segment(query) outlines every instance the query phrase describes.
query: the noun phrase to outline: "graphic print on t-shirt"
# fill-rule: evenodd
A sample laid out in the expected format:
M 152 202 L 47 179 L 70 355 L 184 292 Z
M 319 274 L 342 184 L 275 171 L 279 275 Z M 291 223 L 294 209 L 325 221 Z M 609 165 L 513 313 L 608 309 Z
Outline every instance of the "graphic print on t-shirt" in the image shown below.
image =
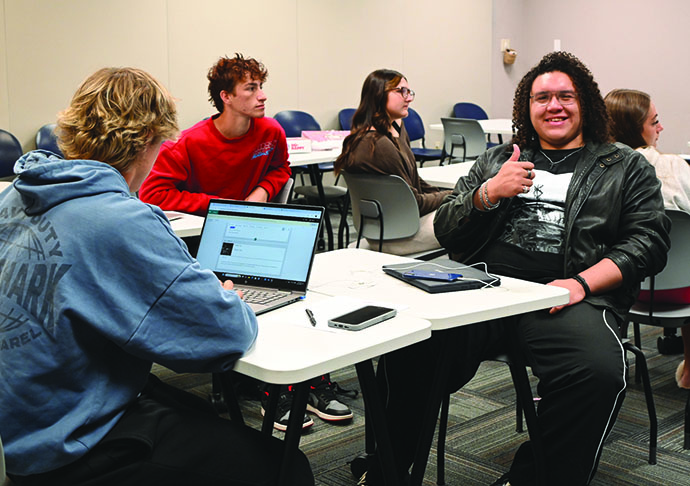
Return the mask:
M 562 254 L 562 244 L 565 238 L 564 211 L 566 194 L 572 177 L 572 173 L 567 173 L 556 175 L 546 171 L 534 169 L 534 184 L 527 194 L 519 194 L 514 202 L 503 234 L 499 237 L 499 241 L 520 247 L 524 250 L 558 254 Z

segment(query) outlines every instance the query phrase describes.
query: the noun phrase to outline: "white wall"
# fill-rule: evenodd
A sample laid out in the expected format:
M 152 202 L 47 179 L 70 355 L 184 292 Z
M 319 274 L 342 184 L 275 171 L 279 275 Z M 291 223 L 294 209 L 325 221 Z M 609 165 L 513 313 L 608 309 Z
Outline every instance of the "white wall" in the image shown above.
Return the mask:
M 660 0 L 653 2 L 646 0 L 580 0 L 576 2 L 561 0 L 494 0 L 494 40 L 511 37 L 511 46 L 518 51 L 518 58 L 512 70 L 493 63 L 492 99 L 497 116 L 506 112 L 507 105 L 521 76 L 545 54 L 553 49 L 555 39 L 560 39 L 562 49 L 578 56 L 592 71 L 603 95 L 615 88 L 631 88 L 648 92 L 654 101 L 665 129 L 660 138 L 659 147 L 661 151 L 676 153 L 690 153 L 690 90 L 686 87 L 690 77 L 690 64 L 686 46 L 690 4 L 687 0 Z
M 183 129 L 215 111 L 207 100 L 207 70 L 219 57 L 239 52 L 263 61 L 270 73 L 265 87 L 268 96 L 267 113 L 271 115 L 283 109 L 300 109 L 311 112 L 324 128 L 337 128 L 337 112 L 343 107 L 356 107 L 364 78 L 371 70 L 386 67 L 403 72 L 418 95 L 413 105 L 428 125 L 449 114 L 455 101 L 471 100 L 491 109 L 492 2 L 468 0 L 364 0 L 268 0 L 260 3 L 220 0 L 62 0 L 0 0 L 0 58 L 0 126 L 16 134 L 26 150 L 33 148 L 36 130 L 45 123 L 54 122 L 57 112 L 66 107 L 79 82 L 102 66 L 135 66 L 149 71 L 166 85 L 178 100 L 180 125 Z M 441 133 L 426 133 L 432 146 L 443 137 Z
M 3 46 L 6 46 L 5 19 L 5 7 L 4 3 L 0 3 L 0 46 L 3 48 L 0 48 L 0 128 L 5 128 L 9 127 L 9 93 L 7 79 L 7 73 L 6 48 Z
M 357 105 L 362 81 L 369 71 L 384 66 L 404 72 L 418 95 L 413 105 L 428 125 L 449 114 L 453 103 L 466 99 L 482 105 L 492 117 L 511 117 L 513 92 L 521 76 L 553 47 L 553 39 L 560 39 L 562 48 L 577 54 L 592 70 L 603 94 L 616 87 L 637 88 L 651 93 L 666 129 L 660 139 L 661 151 L 690 153 L 690 91 L 685 86 L 690 74 L 685 45 L 687 21 L 690 17 L 690 3 L 685 0 L 579 0 L 430 0 L 423 2 L 408 0 L 268 0 L 260 4 L 222 0 L 60 0 L 0 0 L 0 127 L 14 132 L 27 150 L 33 148 L 35 131 L 43 124 L 54 121 L 57 112 L 66 106 L 79 82 L 96 69 L 108 65 L 129 65 L 144 68 L 165 83 L 179 100 L 180 125 L 184 128 L 213 112 L 206 95 L 206 72 L 219 56 L 239 52 L 262 60 L 268 68 L 268 115 L 283 109 L 302 109 L 312 112 L 324 128 L 335 128 L 338 109 Z M 508 38 L 518 55 L 515 65 L 504 66 L 499 47 L 501 38 Z M 430 145 L 441 140 L 441 132 L 427 132 Z

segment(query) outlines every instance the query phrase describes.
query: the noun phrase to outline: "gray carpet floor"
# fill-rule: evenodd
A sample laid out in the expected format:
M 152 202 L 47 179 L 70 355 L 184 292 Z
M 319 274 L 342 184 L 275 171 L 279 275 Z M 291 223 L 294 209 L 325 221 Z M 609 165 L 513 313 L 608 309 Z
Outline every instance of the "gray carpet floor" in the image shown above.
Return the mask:
M 596 486 L 621 485 L 649 486 L 664 485 L 690 485 L 690 450 L 683 450 L 684 409 L 688 392 L 677 388 L 674 379 L 674 370 L 682 357 L 661 355 L 656 351 L 656 338 L 662 334 L 662 329 L 642 326 L 644 351 L 647 358 L 659 422 L 658 463 L 654 465 L 647 464 L 649 427 L 642 385 L 635 384 L 633 377 L 635 367 L 632 355 L 629 389 L 617 422 L 606 443 L 598 472 L 592 484 Z M 446 480 L 448 485 L 467 486 L 488 486 L 507 469 L 519 444 L 526 439 L 526 433 L 515 432 L 515 395 L 508 367 L 502 363 L 484 362 L 474 379 L 460 391 L 454 394 L 451 401 L 446 457 Z M 356 398 L 342 398 L 354 411 L 355 416 L 349 423 L 334 425 L 314 417 L 315 425 L 302 435 L 301 448 L 309 458 L 319 486 L 351 486 L 356 484 L 347 462 L 364 450 L 364 414 L 361 395 Z M 211 390 L 210 375 L 178 374 L 156 366 L 153 371 L 169 383 L 207 398 Z M 259 401 L 244 399 L 240 402 L 245 420 L 251 427 L 260 428 L 261 422 Z M 354 367 L 349 367 L 332 373 L 332 378 L 345 388 L 359 389 Z M 435 441 L 423 484 L 436 484 L 436 450 Z

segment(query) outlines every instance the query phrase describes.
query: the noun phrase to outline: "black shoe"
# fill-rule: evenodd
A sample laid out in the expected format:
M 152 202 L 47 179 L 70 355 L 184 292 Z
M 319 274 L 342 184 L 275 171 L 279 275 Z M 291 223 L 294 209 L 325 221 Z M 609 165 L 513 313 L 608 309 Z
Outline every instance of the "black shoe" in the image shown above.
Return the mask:
M 658 337 L 657 342 L 657 347 L 660 354 L 664 355 L 668 355 L 683 354 L 684 350 L 684 346 L 683 341 L 681 336 L 676 335 L 668 336 Z
M 507 473 L 503 475 L 498 479 L 498 480 L 491 484 L 491 486 L 510 486 L 509 478 Z
M 290 409 L 292 404 L 293 394 L 292 390 L 286 390 L 281 392 L 278 400 L 276 412 L 276 417 L 274 421 L 274 428 L 277 430 L 283 431 L 287 430 L 290 414 Z M 261 401 L 261 413 L 264 417 L 267 406 L 269 397 L 268 392 L 264 392 Z M 310 427 L 315 423 L 313 421 L 305 412 L 302 427 L 303 430 Z
M 374 486 L 374 483 L 371 482 L 367 480 L 367 472 L 365 471 L 359 479 L 357 483 L 357 486 Z
M 339 421 L 352 419 L 353 413 L 349 407 L 338 400 L 336 396 L 336 384 L 332 383 L 326 379 L 322 379 L 320 383 L 310 389 L 307 405 L 307 411 L 315 414 L 325 421 Z

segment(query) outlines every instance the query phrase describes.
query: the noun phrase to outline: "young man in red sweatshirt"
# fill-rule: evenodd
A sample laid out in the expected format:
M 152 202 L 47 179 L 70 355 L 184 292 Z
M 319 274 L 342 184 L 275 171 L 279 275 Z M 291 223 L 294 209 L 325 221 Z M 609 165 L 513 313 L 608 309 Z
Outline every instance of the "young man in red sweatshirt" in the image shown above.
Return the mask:
M 209 99 L 215 106 L 219 113 L 196 124 L 183 132 L 177 140 L 164 142 L 152 170 L 139 191 L 140 200 L 163 208 L 205 216 L 210 199 L 221 198 L 264 202 L 269 201 L 278 193 L 291 175 L 285 132 L 276 120 L 265 116 L 265 105 L 267 98 L 262 87 L 269 73 L 260 61 L 237 54 L 232 58 L 222 57 L 208 72 Z M 337 384 L 331 382 L 328 374 L 314 379 L 307 409 L 327 421 L 350 420 L 353 415 L 351 409 L 336 399 Z M 293 392 L 286 388 L 280 395 L 274 426 L 281 431 L 286 429 Z M 185 239 L 190 252 L 194 255 L 198 246 L 198 236 Z M 303 427 L 313 426 L 313 420 L 305 415 Z M 267 400 L 267 392 L 262 392 L 263 401 Z
M 165 210 L 174 210 L 204 216 L 211 198 L 223 198 L 256 201 L 270 201 L 281 189 L 291 174 L 284 130 L 275 120 L 264 116 L 266 97 L 262 86 L 269 74 L 263 64 L 252 58 L 245 59 L 240 53 L 233 58 L 222 57 L 208 72 L 210 101 L 215 105 L 219 113 L 196 124 L 183 132 L 177 140 L 166 142 L 162 147 L 153 169 L 141 188 L 138 196 L 145 202 L 154 204 Z

